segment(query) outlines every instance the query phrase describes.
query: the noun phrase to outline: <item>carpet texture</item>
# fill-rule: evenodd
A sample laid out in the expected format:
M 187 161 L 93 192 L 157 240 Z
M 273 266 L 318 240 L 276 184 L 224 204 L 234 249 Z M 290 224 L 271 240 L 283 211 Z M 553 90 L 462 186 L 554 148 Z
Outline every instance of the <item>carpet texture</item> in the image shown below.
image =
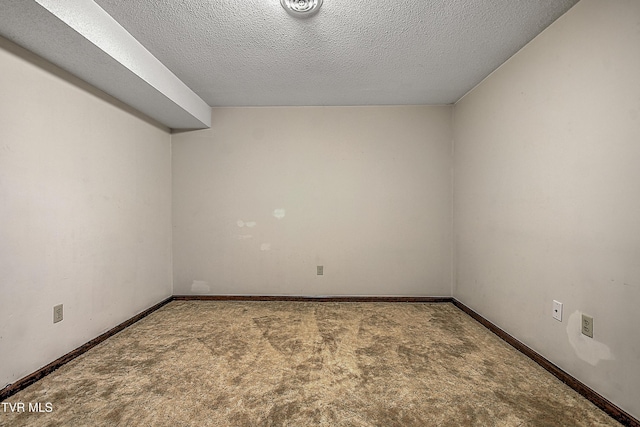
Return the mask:
M 451 304 L 174 301 L 69 363 L 4 402 L 51 403 L 52 412 L 0 412 L 0 424 L 4 426 L 588 426 L 617 426 L 621 425 Z

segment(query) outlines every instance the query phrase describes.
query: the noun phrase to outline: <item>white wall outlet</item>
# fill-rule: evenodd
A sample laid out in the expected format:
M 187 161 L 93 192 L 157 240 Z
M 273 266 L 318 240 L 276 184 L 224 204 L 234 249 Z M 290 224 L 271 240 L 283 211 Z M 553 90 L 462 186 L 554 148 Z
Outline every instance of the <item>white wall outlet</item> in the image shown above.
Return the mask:
M 317 265 L 317 275 L 323 275 L 323 266 L 319 265 L 318 267 Z
M 59 304 L 59 305 L 54 306 L 53 313 L 53 323 L 55 323 L 59 322 L 63 320 L 63 304 Z
M 553 302 L 553 309 L 552 314 L 553 318 L 561 322 L 562 322 L 563 303 L 555 300 Z
M 587 315 L 583 313 L 582 316 L 582 326 L 581 330 L 582 334 L 587 336 L 591 338 L 593 338 L 593 317 Z

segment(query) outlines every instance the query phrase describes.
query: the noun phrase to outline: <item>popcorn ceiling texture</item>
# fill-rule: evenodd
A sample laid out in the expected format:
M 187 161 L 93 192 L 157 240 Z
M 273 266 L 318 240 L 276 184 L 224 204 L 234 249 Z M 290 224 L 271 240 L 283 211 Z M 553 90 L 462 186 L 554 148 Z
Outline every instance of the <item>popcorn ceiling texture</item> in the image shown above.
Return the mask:
M 111 17 L 94 2 L 78 0 L 74 1 L 41 0 L 37 1 L 0 1 L 0 35 L 16 43 L 154 119 L 171 128 L 201 128 L 210 126 L 210 107 L 163 65 Z
M 159 0 L 148 1 L 96 0 L 99 4 L 152 53 L 211 106 L 447 104 L 455 102 L 573 5 L 578 0 L 494 1 L 470 0 L 403 1 L 391 0 L 326 0 L 316 17 L 300 20 L 289 16 L 276 0 L 193 0 L 189 1 Z
M 277 0 L 150 0 L 144 1 L 100 0 L 93 2 L 19 1 L 0 2 L 0 35 L 13 41 L 171 128 L 182 129 L 210 127 L 208 106 L 438 105 L 455 102 L 573 5 L 578 0 L 494 1 L 474 0 L 401 1 L 393 0 L 327 0 L 317 15 L 307 19 L 297 19 L 288 15 Z
M 52 413 L 0 413 L 0 426 L 137 426 L 282 426 L 613 426 L 620 425 L 585 399 L 450 304 L 253 302 L 232 302 L 174 301 L 5 401 L 52 403 Z

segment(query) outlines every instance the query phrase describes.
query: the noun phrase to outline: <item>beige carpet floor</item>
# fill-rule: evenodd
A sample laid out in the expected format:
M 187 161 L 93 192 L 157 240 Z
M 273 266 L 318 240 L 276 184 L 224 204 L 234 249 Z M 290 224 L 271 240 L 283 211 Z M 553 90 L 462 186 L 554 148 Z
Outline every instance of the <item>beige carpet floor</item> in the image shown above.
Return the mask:
M 51 412 L 0 413 L 0 424 L 4 426 L 588 426 L 617 426 L 617 422 L 504 342 L 451 304 L 174 301 L 5 401 L 51 403 Z

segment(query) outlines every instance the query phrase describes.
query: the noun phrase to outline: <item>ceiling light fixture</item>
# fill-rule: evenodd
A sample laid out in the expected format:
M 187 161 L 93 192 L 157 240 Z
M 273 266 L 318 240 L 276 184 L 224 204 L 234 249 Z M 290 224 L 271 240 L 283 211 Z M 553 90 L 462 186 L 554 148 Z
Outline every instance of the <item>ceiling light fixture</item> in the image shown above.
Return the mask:
M 282 7 L 291 15 L 297 18 L 306 18 L 311 16 L 317 13 L 320 8 L 322 4 L 323 0 L 280 0 Z

